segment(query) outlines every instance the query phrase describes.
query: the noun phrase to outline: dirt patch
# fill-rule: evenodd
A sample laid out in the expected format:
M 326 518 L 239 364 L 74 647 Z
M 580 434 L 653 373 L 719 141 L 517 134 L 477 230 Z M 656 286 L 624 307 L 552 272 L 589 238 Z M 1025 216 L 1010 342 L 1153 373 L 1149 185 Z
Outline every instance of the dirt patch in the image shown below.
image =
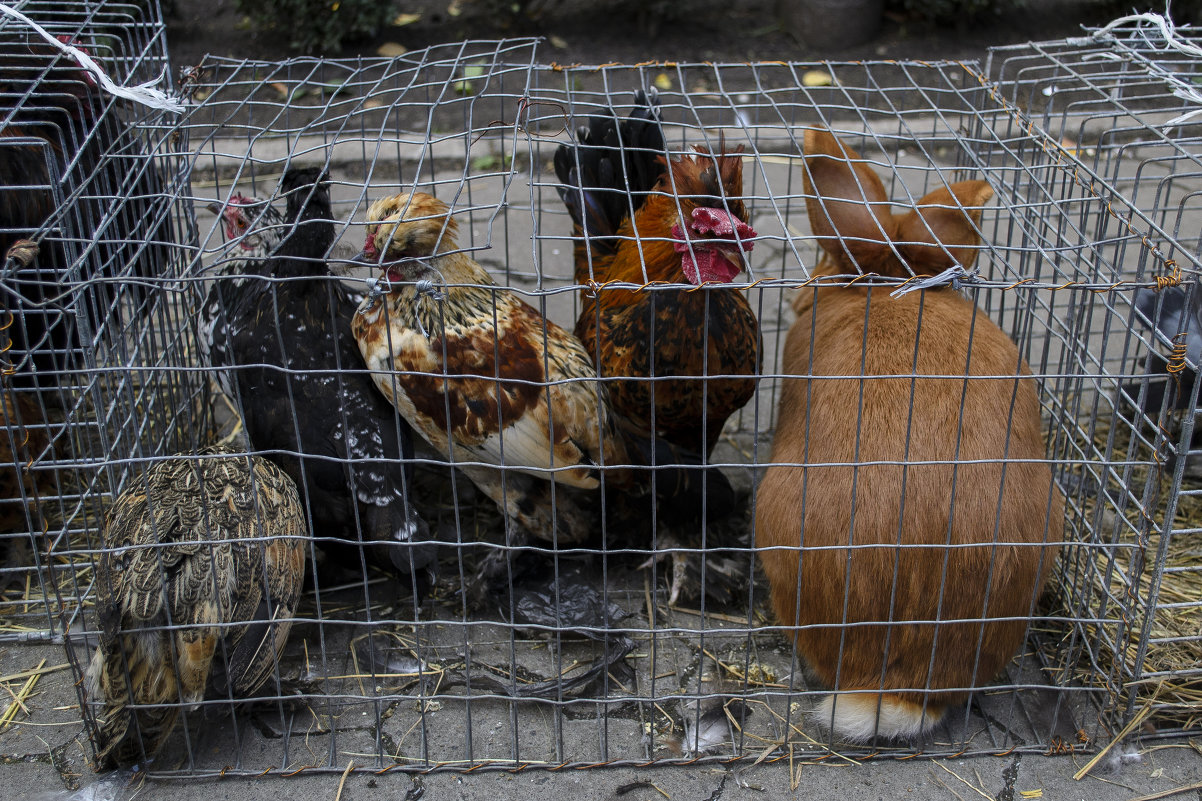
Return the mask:
M 540 50 L 540 60 L 565 64 L 637 63 L 652 60 L 739 62 L 759 60 L 955 59 L 984 58 L 988 46 L 1057 39 L 1080 34 L 1082 25 L 1104 24 L 1113 14 L 1113 4 L 1096 0 L 1029 0 L 1008 4 L 1002 12 L 959 27 L 938 28 L 910 19 L 887 17 L 876 40 L 864 45 L 845 49 L 817 48 L 800 43 L 778 26 L 773 0 L 742 3 L 712 0 L 678 3 L 591 2 L 555 0 L 526 4 L 534 9 L 534 18 L 506 19 L 486 12 L 500 3 L 464 0 L 458 17 L 447 14 L 449 0 L 405 1 L 403 10 L 422 14 L 418 22 L 398 28 L 387 24 L 393 13 L 383 2 L 380 27 L 376 36 L 347 44 L 342 51 L 320 54 L 333 59 L 375 55 L 380 45 L 392 41 L 413 50 L 444 42 L 536 34 L 549 39 Z M 234 58 L 277 61 L 295 55 L 282 32 L 253 30 L 231 0 L 211 0 L 200 3 L 183 1 L 167 12 L 169 48 L 175 65 L 195 65 L 207 53 Z

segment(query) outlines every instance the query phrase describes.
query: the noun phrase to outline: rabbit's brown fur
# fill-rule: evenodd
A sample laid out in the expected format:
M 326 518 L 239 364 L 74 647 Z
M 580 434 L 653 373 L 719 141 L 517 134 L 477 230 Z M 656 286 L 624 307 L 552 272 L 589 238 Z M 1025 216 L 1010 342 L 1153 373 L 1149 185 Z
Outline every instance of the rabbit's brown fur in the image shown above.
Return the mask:
M 756 545 L 787 548 L 760 553 L 780 621 L 797 627 L 796 646 L 813 671 L 832 689 L 870 691 L 825 699 L 815 718 L 849 740 L 915 735 L 939 722 L 945 707 L 994 677 L 1022 644 L 1027 623 L 1058 552 L 1064 505 L 1045 462 L 1045 458 L 1036 388 L 1014 343 L 982 312 L 951 288 L 916 291 L 891 299 L 888 287 L 854 287 L 802 288 L 793 304 L 798 317 L 787 335 L 783 373 L 802 376 L 853 376 L 840 380 L 794 378 L 784 381 L 772 461 L 757 495 Z M 923 197 L 917 209 L 898 219 L 879 203 L 888 200 L 877 176 L 827 131 L 806 132 L 806 188 L 812 225 L 826 252 L 817 272 L 840 275 L 869 269 L 883 274 L 910 275 L 881 237 L 890 237 L 915 273 L 934 273 L 952 264 L 948 253 L 933 242 L 941 241 L 961 263 L 972 264 L 978 241 L 974 224 L 993 191 L 982 181 L 963 182 Z M 915 623 L 950 619 L 978 621 L 958 623 Z M 1001 376 L 970 379 L 921 376 Z

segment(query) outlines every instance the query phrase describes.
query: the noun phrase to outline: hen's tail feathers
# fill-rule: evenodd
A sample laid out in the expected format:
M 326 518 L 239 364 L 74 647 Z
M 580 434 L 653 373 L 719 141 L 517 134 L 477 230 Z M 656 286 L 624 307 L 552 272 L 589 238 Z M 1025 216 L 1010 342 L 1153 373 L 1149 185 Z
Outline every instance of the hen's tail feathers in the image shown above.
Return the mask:
M 657 90 L 653 88 L 647 92 L 640 90 L 635 94 L 635 107 L 625 120 L 620 120 L 616 112 L 608 108 L 606 115 L 590 116 L 588 124 L 577 129 L 575 144 L 561 144 L 554 155 L 554 168 L 561 184 L 557 189 L 574 222 L 578 234 L 588 237 L 590 249 L 598 253 L 614 253 L 619 243 L 613 238 L 624 220 L 634 214 L 661 177 L 666 165 L 666 146 L 662 130 Z
M 659 518 L 663 524 L 676 529 L 696 528 L 704 523 L 711 523 L 727 518 L 737 506 L 738 496 L 729 480 L 719 468 L 706 465 L 701 455 L 675 446 L 658 437 L 649 437 L 626 429 L 624 433 L 628 454 L 632 461 L 650 469 L 633 471 L 635 479 L 650 491 L 654 479 L 654 493 Z
M 232 647 L 221 649 L 211 661 L 209 681 L 219 694 L 232 693 L 235 697 L 251 695 L 269 679 L 275 668 L 278 650 L 287 639 L 292 622 L 289 618 L 291 614 L 287 601 L 273 599 L 271 604 L 264 598 L 257 606 L 244 631 L 240 633 Z
M 291 168 L 284 173 L 279 189 L 286 202 L 285 221 L 288 225 L 287 233 L 275 252 L 270 272 L 275 275 L 327 274 L 327 269 L 323 261 L 336 239 L 327 173 L 319 168 Z
M 366 505 L 366 528 L 368 532 L 390 532 L 391 536 L 386 539 L 373 539 L 368 547 L 379 550 L 401 577 L 402 586 L 411 581 L 417 604 L 422 602 L 434 579 L 436 572 L 439 545 L 437 540 L 431 537 L 429 526 L 410 501 L 397 497 L 392 503 L 382 506 Z
M 330 199 L 327 173 L 322 169 L 314 167 L 294 167 L 287 170 L 281 178 L 279 191 L 286 199 L 286 219 L 290 221 L 301 218 L 302 212 L 311 217 L 317 212 L 328 212 L 330 208 Z
M 866 692 L 824 696 L 811 714 L 811 721 L 829 730 L 838 738 L 854 742 L 865 742 L 875 739 L 910 739 L 928 732 L 940 723 L 945 713 L 945 705 L 932 701 L 923 704 L 903 699 L 895 695 Z
M 138 763 L 146 755 L 153 755 L 174 727 L 178 712 L 178 692 L 174 673 L 167 664 L 148 660 L 146 651 L 130 644 L 120 635 L 96 649 L 87 672 L 86 679 L 89 697 L 104 704 L 96 717 L 96 770 L 102 771 Z M 138 696 L 141 703 L 166 705 L 131 710 L 128 677 Z M 141 636 L 158 637 L 156 633 Z

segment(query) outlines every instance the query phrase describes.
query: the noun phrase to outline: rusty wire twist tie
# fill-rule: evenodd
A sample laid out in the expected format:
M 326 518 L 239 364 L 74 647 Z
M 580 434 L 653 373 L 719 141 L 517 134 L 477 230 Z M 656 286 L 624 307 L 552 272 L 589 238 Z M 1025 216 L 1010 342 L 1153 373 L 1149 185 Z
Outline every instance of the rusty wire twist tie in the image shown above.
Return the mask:
M 571 121 L 566 108 L 563 104 L 549 100 L 531 100 L 530 96 L 526 94 L 519 98 L 517 110 L 512 126 L 531 137 L 551 139 L 570 129 Z M 531 133 L 528 124 L 530 108 L 541 105 L 554 106 L 560 110 L 563 121 L 561 128 L 548 134 Z M 469 147 L 474 145 L 492 128 L 511 125 L 502 119 L 496 119 L 486 123 L 480 133 L 470 142 Z
M 1168 287 L 1175 286 L 1179 286 L 1182 282 L 1183 277 L 1181 268 L 1177 265 L 1175 261 L 1170 259 L 1165 261 L 1165 266 L 1169 266 L 1172 268 L 1170 274 L 1166 276 L 1161 275 L 1157 275 L 1153 277 L 1156 283 L 1156 291 L 1158 292 Z

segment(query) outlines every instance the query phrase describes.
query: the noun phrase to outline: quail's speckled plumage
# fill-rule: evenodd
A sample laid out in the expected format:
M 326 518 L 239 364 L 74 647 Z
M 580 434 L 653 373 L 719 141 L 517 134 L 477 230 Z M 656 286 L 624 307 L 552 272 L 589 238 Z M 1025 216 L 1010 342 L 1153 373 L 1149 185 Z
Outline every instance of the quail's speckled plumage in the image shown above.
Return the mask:
M 181 707 L 200 703 L 209 685 L 240 698 L 256 692 L 271 676 L 290 629 L 304 577 L 306 525 L 298 493 L 291 479 L 266 459 L 211 447 L 194 456 L 180 456 L 156 463 L 126 489 L 108 512 L 97 574 L 97 610 L 102 637 L 85 676 L 89 700 L 102 704 L 95 713 L 97 770 L 130 763 L 153 756 L 173 729 Z M 164 704 L 147 709 L 130 709 L 130 704 Z

